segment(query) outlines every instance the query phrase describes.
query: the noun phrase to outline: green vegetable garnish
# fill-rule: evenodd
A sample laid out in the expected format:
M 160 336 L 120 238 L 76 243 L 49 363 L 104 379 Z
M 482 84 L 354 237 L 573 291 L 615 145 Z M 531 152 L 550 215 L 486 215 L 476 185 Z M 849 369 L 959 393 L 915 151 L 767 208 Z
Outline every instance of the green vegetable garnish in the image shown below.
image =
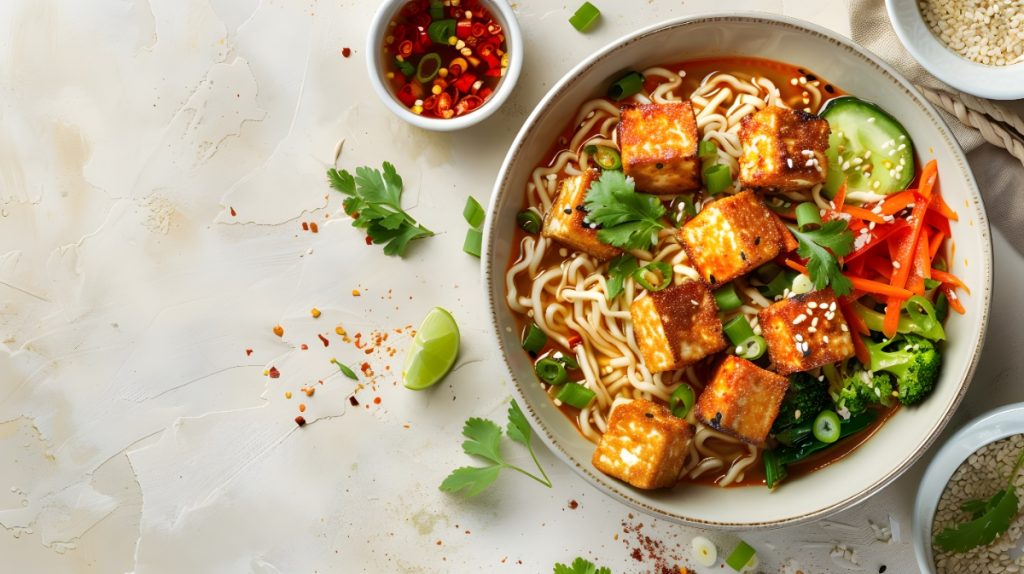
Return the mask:
M 811 202 L 799 203 L 795 209 L 797 225 L 800 230 L 805 232 L 820 228 L 823 224 L 819 209 L 815 203 Z
M 331 187 L 347 196 L 343 203 L 343 210 L 353 218 L 352 226 L 365 230 L 371 241 L 376 244 L 384 243 L 384 254 L 403 256 L 411 240 L 432 236 L 433 232 L 419 224 L 401 208 L 401 198 L 404 184 L 391 163 L 383 162 L 383 172 L 365 166 L 357 168 L 355 177 L 345 170 L 328 169 L 327 174 Z
M 837 413 L 831 410 L 824 410 L 818 414 L 814 421 L 813 428 L 813 434 L 816 439 L 824 443 L 830 444 L 836 442 L 840 437 L 840 419 Z
M 481 256 L 482 246 L 482 233 L 480 229 L 476 228 L 469 228 L 464 239 L 463 251 L 478 258 Z
M 814 287 L 818 290 L 830 285 L 837 296 L 845 295 L 852 291 L 852 283 L 841 272 L 837 258 L 845 256 L 851 252 L 854 238 L 852 233 L 848 230 L 846 221 L 838 219 L 826 223 L 816 230 L 802 231 L 796 227 L 789 228 L 799 243 L 797 251 L 799 256 L 808 260 L 807 269 Z
M 555 397 L 564 403 L 579 409 L 585 408 L 596 395 L 595 392 L 577 383 L 566 383 Z
M 661 291 L 670 285 L 672 281 L 672 269 L 670 265 L 662 261 L 654 261 L 642 267 L 634 270 L 632 274 L 633 279 L 642 287 L 651 292 Z M 653 275 L 658 278 L 657 282 L 652 283 L 649 278 Z
M 749 564 L 756 554 L 756 551 L 748 544 L 742 540 L 726 559 L 726 564 L 735 571 L 740 571 Z
M 341 363 L 336 359 L 332 358 L 330 362 L 336 365 L 339 369 L 342 374 L 348 378 L 354 380 L 358 380 L 356 373 L 349 367 Z
M 441 20 L 437 20 L 429 24 L 427 30 L 428 37 L 435 43 L 447 46 L 449 38 L 456 35 L 456 30 L 457 24 L 455 19 L 445 19 Z
M 688 383 L 683 383 L 670 395 L 669 408 L 673 415 L 682 419 L 686 418 L 696 401 L 696 396 L 692 387 Z
M 761 336 L 755 335 L 748 338 L 736 346 L 740 350 L 737 355 L 747 360 L 754 361 L 761 358 L 767 350 L 767 341 Z
M 609 98 L 618 101 L 637 94 L 643 90 L 644 76 L 638 72 L 633 71 L 626 74 L 610 86 L 607 94 Z
M 730 311 L 740 308 L 743 304 L 735 289 L 735 285 L 731 282 L 714 291 L 714 296 L 718 307 L 720 311 Z
M 436 53 L 429 53 L 422 57 L 417 66 L 416 71 L 416 80 L 423 84 L 429 83 L 438 73 L 442 65 L 442 61 L 440 55 Z
M 703 181 L 709 195 L 716 195 L 729 188 L 733 182 L 731 171 L 728 165 L 722 164 L 715 164 L 707 167 L 702 170 Z
M 780 463 L 774 450 L 768 449 L 763 452 L 763 458 L 765 473 L 765 482 L 767 487 L 771 489 L 788 476 L 788 472 L 785 466 Z
M 568 377 L 566 369 L 562 362 L 550 357 L 546 357 L 538 361 L 535 365 L 535 371 L 538 377 L 544 382 L 550 385 L 559 385 L 565 383 Z
M 600 11 L 594 5 L 589 2 L 584 2 L 569 20 L 570 24 L 578 31 L 583 32 L 590 28 L 600 17 Z
M 989 544 L 1007 531 L 1018 513 L 1019 501 L 1014 484 L 1018 474 L 1024 462 L 1024 450 L 1022 450 L 1010 474 L 1005 488 L 996 492 L 993 496 L 986 500 L 969 500 L 960 507 L 963 511 L 971 513 L 972 517 L 970 521 L 946 528 L 935 536 L 935 544 L 944 550 L 961 553 Z
M 610 262 L 608 270 L 607 293 L 607 300 L 612 301 L 623 291 L 625 279 L 633 274 L 638 267 L 638 263 L 636 257 L 628 254 L 623 254 Z
M 723 330 L 733 346 L 739 346 L 756 335 L 746 317 L 741 314 L 731 320 L 724 325 Z
M 479 227 L 484 222 L 486 214 L 480 203 L 473 197 L 469 196 L 464 207 L 463 214 L 465 221 L 472 227 Z
M 396 67 L 405 77 L 409 78 L 415 74 L 416 68 L 409 62 L 405 60 L 398 60 L 397 58 L 393 61 Z
M 603 170 L 616 170 L 622 168 L 621 157 L 619 153 L 616 149 L 606 146 L 587 146 L 586 151 L 593 156 L 595 163 Z
M 578 556 L 573 562 L 571 566 L 567 566 L 561 563 L 555 564 L 553 574 L 612 574 L 611 569 L 604 567 L 599 567 L 588 561 Z
M 635 192 L 635 184 L 631 178 L 627 178 L 621 171 L 610 170 L 603 172 L 599 180 L 593 183 L 586 194 L 584 204 L 587 211 L 586 222 L 600 226 L 597 235 L 600 241 L 618 247 L 629 249 L 650 249 L 656 242 L 658 232 L 666 227 L 662 221 L 666 211 L 661 201 L 655 196 Z
M 505 461 L 501 453 L 500 446 L 502 428 L 490 420 L 473 417 L 467 420 L 463 429 L 463 435 L 469 439 L 462 443 L 463 451 L 467 454 L 485 459 L 492 464 L 482 467 L 461 467 L 452 472 L 440 485 L 440 490 L 453 493 L 462 492 L 469 497 L 477 495 L 494 482 L 501 470 L 506 468 L 517 471 L 550 488 L 552 483 L 537 459 L 531 443 L 532 431 L 516 400 L 512 400 L 508 412 L 507 436 L 512 440 L 526 446 L 541 476 L 541 478 L 517 466 L 509 464 Z
M 547 343 L 547 336 L 541 328 L 532 322 L 527 328 L 523 338 L 522 345 L 523 349 L 530 353 L 536 354 L 540 352 Z
M 541 216 L 532 210 L 523 210 L 517 214 L 516 219 L 517 225 L 527 233 L 538 233 L 541 229 L 543 224 Z

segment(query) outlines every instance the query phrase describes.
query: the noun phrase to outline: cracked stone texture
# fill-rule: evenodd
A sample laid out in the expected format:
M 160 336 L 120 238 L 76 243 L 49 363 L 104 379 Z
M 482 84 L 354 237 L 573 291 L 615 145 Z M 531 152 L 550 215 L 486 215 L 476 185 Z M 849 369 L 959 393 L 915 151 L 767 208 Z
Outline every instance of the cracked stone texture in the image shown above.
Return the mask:
M 665 18 L 721 7 L 718 1 L 651 2 L 641 11 L 622 1 L 603 5 L 606 21 L 598 30 L 565 43 L 567 9 L 532 0 L 515 4 L 531 52 L 514 98 L 490 121 L 455 135 L 415 130 L 387 113 L 367 85 L 362 46 L 374 2 L 278 2 L 250 0 L 108 0 L 97 2 L 11 0 L 0 4 L 0 452 L 0 553 L 12 572 L 418 572 L 491 570 L 548 571 L 553 563 L 583 554 L 623 572 L 637 569 L 620 534 L 623 521 L 645 524 L 644 533 L 685 549 L 696 531 L 637 517 L 592 490 L 545 450 L 538 454 L 556 483 L 550 492 L 512 475 L 470 502 L 443 495 L 435 487 L 450 469 L 467 463 L 457 446 L 462 422 L 470 414 L 503 420 L 508 395 L 486 338 L 476 260 L 461 257 L 463 204 L 468 194 L 486 202 L 494 175 L 519 125 L 549 86 L 576 61 L 614 37 Z M 886 562 L 892 571 L 915 571 L 906 535 L 890 546 L 875 541 L 868 521 L 902 524 L 904 532 L 919 467 L 875 499 L 820 526 L 749 534 L 768 566 L 800 563 L 815 572 L 842 569 L 828 557 L 834 541 L 848 541 L 868 568 Z M 394 162 L 406 182 L 405 204 L 439 235 L 412 249 L 405 260 L 384 257 L 349 226 L 323 178 L 335 145 L 344 137 L 343 166 Z M 412 327 L 435 304 L 454 310 L 464 334 L 457 371 L 431 393 L 409 393 L 396 381 Z M 727 1 L 730 8 L 771 10 L 810 19 L 846 32 L 845 10 L 807 1 Z M 1024 287 L 1021 262 L 997 236 L 997 307 Z M 1009 374 L 1021 367 L 1017 358 L 982 364 L 1007 400 Z M 1023 341 L 1008 324 L 992 356 L 1010 355 Z M 332 358 L 365 372 L 358 384 L 341 375 Z M 979 412 L 996 399 L 984 396 L 966 404 L 964 417 Z M 295 426 L 301 403 L 307 427 Z M 727 548 L 734 538 L 709 534 Z M 316 221 L 318 234 L 301 229 Z

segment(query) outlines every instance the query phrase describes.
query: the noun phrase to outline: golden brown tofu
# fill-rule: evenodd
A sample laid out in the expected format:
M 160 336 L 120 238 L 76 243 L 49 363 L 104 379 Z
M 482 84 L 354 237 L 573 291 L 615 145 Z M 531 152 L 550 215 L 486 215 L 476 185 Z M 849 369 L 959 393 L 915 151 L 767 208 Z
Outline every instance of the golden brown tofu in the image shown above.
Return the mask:
M 621 253 L 620 249 L 602 242 L 597 237 L 597 231 L 589 226 L 585 221 L 586 213 L 584 206 L 584 198 L 592 182 L 600 177 L 600 171 L 591 168 L 580 175 L 567 178 L 561 182 L 559 192 L 550 210 L 545 218 L 542 232 L 543 236 L 554 239 L 571 248 L 591 255 L 600 260 L 610 259 Z
M 680 231 L 681 240 L 691 262 L 706 282 L 714 288 L 749 272 L 779 255 L 786 246 L 777 218 L 754 193 L 749 190 L 706 204 L 695 217 L 684 224 Z
M 694 113 L 690 102 L 629 105 L 621 106 L 621 115 L 618 127 L 618 140 L 624 173 L 634 179 L 638 190 L 655 194 L 675 194 L 700 188 L 698 149 L 699 141 Z
M 781 254 L 787 254 L 797 249 L 799 245 L 797 240 L 786 226 L 781 217 L 779 217 L 776 213 L 772 212 L 773 217 L 779 230 L 782 246 Z
M 853 341 L 846 321 L 838 306 L 836 298 L 830 288 L 781 300 L 760 311 L 759 318 L 773 368 L 778 373 L 785 374 L 812 369 L 827 364 L 838 362 L 854 355 Z
M 784 190 L 804 189 L 824 182 L 827 174 L 826 153 L 830 131 L 828 122 L 818 116 L 797 110 L 769 106 L 742 119 L 739 132 L 742 148 L 740 163 L 740 181 L 743 186 Z
M 694 429 L 688 422 L 672 415 L 666 407 L 646 400 L 639 399 L 619 405 L 612 411 L 607 428 L 592 458 L 592 464 L 601 471 L 641 489 L 653 489 L 671 486 L 676 483 L 684 464 L 689 442 L 693 438 Z
M 725 348 L 727 344 L 722 334 L 723 327 L 718 315 L 714 296 L 706 286 L 696 280 L 655 292 L 635 300 L 630 308 L 634 332 L 646 366 L 653 373 L 683 368 Z
M 719 366 L 712 381 L 700 394 L 697 403 L 696 417 L 704 424 L 714 429 L 731 435 L 745 442 L 762 447 L 779 412 L 779 408 L 789 384 L 788 378 L 761 368 L 749 361 L 730 354 Z

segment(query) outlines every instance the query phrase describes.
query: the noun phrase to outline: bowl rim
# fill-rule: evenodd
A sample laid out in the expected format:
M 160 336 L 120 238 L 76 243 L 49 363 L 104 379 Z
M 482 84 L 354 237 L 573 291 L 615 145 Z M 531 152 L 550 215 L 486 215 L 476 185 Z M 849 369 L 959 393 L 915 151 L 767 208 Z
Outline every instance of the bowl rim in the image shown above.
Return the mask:
M 950 437 L 931 460 L 920 482 L 913 511 L 913 543 L 919 566 L 924 573 L 934 572 L 934 558 L 931 545 L 933 523 L 939 500 L 952 476 L 968 457 L 984 446 L 1008 437 L 1024 433 L 1024 402 L 998 407 L 975 418 Z
M 926 24 L 915 0 L 885 0 L 888 16 L 894 30 L 903 46 L 926 70 L 940 80 L 958 90 L 981 97 L 999 100 L 1011 100 L 1024 98 L 1024 61 L 1006 66 L 991 66 L 975 62 L 956 53 L 938 38 Z
M 962 401 L 976 370 L 987 327 L 991 301 L 993 258 L 990 227 L 983 203 L 976 204 L 977 226 L 981 248 L 980 258 L 984 270 L 982 301 L 983 315 L 977 319 L 980 327 L 973 343 L 974 351 L 959 383 L 959 389 L 941 416 L 937 417 L 920 448 L 882 477 L 852 496 L 811 512 L 780 519 L 760 522 L 728 522 L 694 518 L 668 512 L 632 497 L 629 487 L 616 488 L 573 458 L 545 428 L 539 415 L 528 401 L 509 361 L 498 320 L 499 307 L 504 304 L 504 298 L 494 298 L 496 278 L 491 271 L 497 220 L 495 216 L 506 183 L 526 137 L 552 100 L 556 99 L 575 79 L 609 54 L 649 35 L 697 24 L 735 22 L 787 27 L 792 30 L 821 37 L 855 53 L 899 85 L 930 117 L 965 175 L 969 193 L 978 198 L 982 197 L 964 154 L 949 128 L 935 109 L 908 80 L 879 58 L 845 37 L 815 24 L 791 17 L 756 11 L 739 11 L 686 16 L 661 22 L 622 36 L 594 52 L 563 75 L 536 105 L 513 141 L 498 173 L 490 199 L 483 240 L 484 263 L 480 268 L 489 314 L 491 340 L 500 356 L 511 383 L 513 397 L 519 401 L 532 426 L 548 448 L 587 483 L 609 497 L 645 514 L 674 523 L 727 530 L 743 530 L 789 526 L 810 522 L 849 508 L 872 496 L 900 476 L 925 453 L 938 437 L 946 422 Z M 500 287 L 505 284 L 501 276 Z
M 410 124 L 430 131 L 449 132 L 467 128 L 483 121 L 495 113 L 511 95 L 518 81 L 524 61 L 524 45 L 520 26 L 510 5 L 503 0 L 478 0 L 489 8 L 504 28 L 510 56 L 507 71 L 490 97 L 480 107 L 465 115 L 448 119 L 430 118 L 415 114 L 398 102 L 381 77 L 381 65 L 380 48 L 387 25 L 399 8 L 411 0 L 384 0 L 376 10 L 370 24 L 365 47 L 367 74 L 378 98 L 393 114 Z

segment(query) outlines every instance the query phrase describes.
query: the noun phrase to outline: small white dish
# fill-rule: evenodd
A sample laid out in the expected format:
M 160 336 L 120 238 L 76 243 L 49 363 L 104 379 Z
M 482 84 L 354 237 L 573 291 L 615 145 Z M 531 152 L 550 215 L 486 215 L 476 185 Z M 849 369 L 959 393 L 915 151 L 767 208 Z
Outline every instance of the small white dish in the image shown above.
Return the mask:
M 464 115 L 447 119 L 426 117 L 414 113 L 399 102 L 385 82 L 384 75 L 386 71 L 381 54 L 388 25 L 396 13 L 410 0 L 385 0 L 379 7 L 370 24 L 365 51 L 369 78 L 379 98 L 395 115 L 414 126 L 433 131 L 456 131 L 476 124 L 490 116 L 507 100 L 514 88 L 520 74 L 524 59 L 524 44 L 518 22 L 509 4 L 503 0 L 479 0 L 489 10 L 505 31 L 509 64 L 505 75 L 500 81 L 489 98 L 478 108 Z
M 1024 403 L 1017 403 L 993 410 L 973 420 L 946 441 L 929 464 L 918 489 L 913 516 L 913 542 L 919 566 L 925 574 L 934 574 L 934 559 L 932 549 L 932 531 L 934 518 L 940 498 L 953 474 L 968 457 L 983 446 L 1007 437 L 1024 433 Z
M 929 72 L 945 83 L 963 92 L 981 97 L 1000 100 L 1024 99 L 1024 62 L 1006 66 L 993 66 L 976 63 L 956 53 L 942 42 L 930 29 L 924 19 L 918 6 L 918 0 L 885 0 L 890 20 L 897 35 L 910 54 Z

